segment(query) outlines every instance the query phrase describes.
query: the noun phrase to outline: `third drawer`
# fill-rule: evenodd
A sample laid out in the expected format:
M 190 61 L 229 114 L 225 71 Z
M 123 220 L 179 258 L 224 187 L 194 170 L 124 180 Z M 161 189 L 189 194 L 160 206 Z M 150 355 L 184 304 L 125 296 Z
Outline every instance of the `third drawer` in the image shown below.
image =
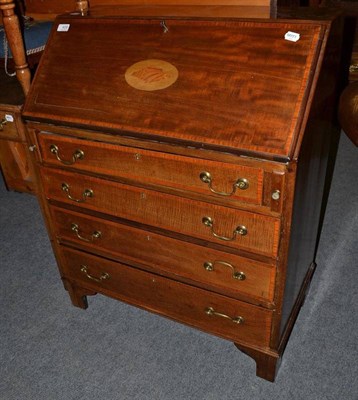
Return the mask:
M 275 266 L 252 260 L 233 254 L 175 239 L 141 229 L 52 206 L 51 211 L 54 223 L 57 239 L 63 242 L 70 242 L 74 245 L 84 246 L 89 251 L 100 253 L 124 262 L 138 264 L 149 270 L 178 279 L 182 279 L 221 292 L 227 292 L 230 296 L 238 298 L 248 296 L 254 297 L 257 301 L 272 302 L 273 296 L 276 270 Z

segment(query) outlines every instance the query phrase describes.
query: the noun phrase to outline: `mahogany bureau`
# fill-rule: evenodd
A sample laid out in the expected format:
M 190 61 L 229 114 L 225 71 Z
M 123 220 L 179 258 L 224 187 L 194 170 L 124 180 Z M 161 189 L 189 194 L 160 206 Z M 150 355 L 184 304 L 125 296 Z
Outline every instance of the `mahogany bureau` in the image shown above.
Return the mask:
M 193 18 L 181 8 L 164 17 L 158 8 L 141 17 L 100 15 L 94 11 L 85 16 L 69 15 L 57 19 L 24 107 L 29 143 L 37 149 L 33 152 L 39 183 L 39 195 L 62 280 L 75 306 L 87 308 L 86 296 L 101 293 L 167 317 L 229 340 L 257 361 L 257 375 L 272 381 L 315 267 L 315 254 L 330 141 L 336 136 L 335 116 L 340 25 L 331 21 L 259 20 L 205 16 Z

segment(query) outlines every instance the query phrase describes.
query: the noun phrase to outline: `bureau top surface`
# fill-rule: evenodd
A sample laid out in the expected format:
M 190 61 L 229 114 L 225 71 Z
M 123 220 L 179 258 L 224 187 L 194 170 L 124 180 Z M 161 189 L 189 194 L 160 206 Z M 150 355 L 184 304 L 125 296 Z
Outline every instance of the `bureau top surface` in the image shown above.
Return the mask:
M 302 134 L 318 70 L 318 62 L 326 29 L 325 24 L 299 21 L 219 19 L 207 18 L 108 17 L 104 18 L 64 16 L 57 19 L 25 105 L 23 115 L 28 119 L 105 131 L 115 134 L 123 134 L 244 154 L 254 154 L 262 157 L 281 159 L 291 158 Z M 288 31 L 299 34 L 298 41 L 284 39 Z

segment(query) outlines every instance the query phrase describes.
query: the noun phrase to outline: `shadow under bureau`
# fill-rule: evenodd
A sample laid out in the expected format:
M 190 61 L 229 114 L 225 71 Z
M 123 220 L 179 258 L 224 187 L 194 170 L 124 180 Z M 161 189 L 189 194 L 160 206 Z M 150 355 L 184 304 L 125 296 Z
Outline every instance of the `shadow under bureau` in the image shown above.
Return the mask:
M 229 340 L 257 361 L 257 375 L 272 381 L 315 268 L 315 254 L 330 143 L 336 138 L 335 113 L 340 25 L 329 20 L 310 21 L 280 20 L 241 20 L 237 18 L 189 17 L 181 7 L 166 18 L 155 8 L 149 17 L 102 17 L 94 12 L 84 16 L 69 15 L 57 18 L 23 111 L 38 178 L 40 199 L 62 279 L 74 305 L 87 308 L 86 296 L 101 293 L 143 308 Z

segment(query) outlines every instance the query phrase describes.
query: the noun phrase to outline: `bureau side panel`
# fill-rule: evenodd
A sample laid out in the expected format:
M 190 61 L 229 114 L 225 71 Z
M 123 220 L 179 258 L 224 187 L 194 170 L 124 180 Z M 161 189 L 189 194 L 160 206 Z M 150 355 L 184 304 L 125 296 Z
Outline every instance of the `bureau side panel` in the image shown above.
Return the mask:
M 337 20 L 332 26 L 321 71 L 304 136 L 297 159 L 297 170 L 294 201 L 285 290 L 283 301 L 282 315 L 280 331 L 281 336 L 286 326 L 286 335 L 296 318 L 307 282 L 306 276 L 310 275 L 310 267 L 315 266 L 315 258 L 319 237 L 320 229 L 328 193 L 339 135 L 339 129 L 336 119 L 336 111 L 340 84 L 339 79 L 339 58 L 341 39 L 341 21 Z

